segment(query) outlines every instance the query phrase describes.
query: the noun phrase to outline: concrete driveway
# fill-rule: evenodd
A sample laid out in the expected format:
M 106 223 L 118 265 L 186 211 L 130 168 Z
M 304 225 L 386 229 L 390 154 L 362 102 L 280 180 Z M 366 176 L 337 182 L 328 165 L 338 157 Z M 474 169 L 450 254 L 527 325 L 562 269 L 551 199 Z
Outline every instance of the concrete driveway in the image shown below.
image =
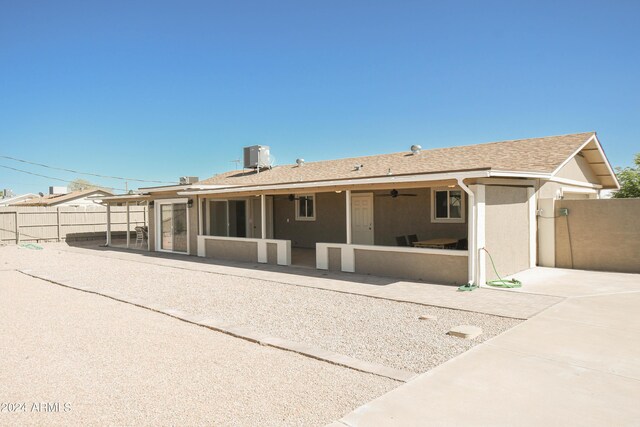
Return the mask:
M 482 344 L 352 412 L 334 424 L 351 426 L 414 425 L 447 426 L 454 425 L 477 426 L 600 426 L 604 425 L 637 426 L 640 419 L 640 333 L 640 275 L 537 268 L 518 275 L 525 285 L 521 290 L 511 291 L 498 290 L 494 292 L 514 292 L 552 295 L 565 297 L 562 301 L 507 332 Z

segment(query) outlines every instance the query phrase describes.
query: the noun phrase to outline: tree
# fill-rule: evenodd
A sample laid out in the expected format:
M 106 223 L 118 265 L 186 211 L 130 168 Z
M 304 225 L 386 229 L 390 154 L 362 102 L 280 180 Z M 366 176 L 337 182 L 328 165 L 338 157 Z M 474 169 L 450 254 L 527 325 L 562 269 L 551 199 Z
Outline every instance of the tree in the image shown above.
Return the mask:
M 91 189 L 100 189 L 101 187 L 81 178 L 78 178 L 69 183 L 68 188 L 69 192 Z
M 613 194 L 613 198 L 640 198 L 640 153 L 637 153 L 634 158 L 635 167 L 616 168 L 616 175 L 620 184 L 620 189 Z
M 78 178 L 69 183 L 68 188 L 69 191 L 78 191 L 97 187 L 88 181 L 83 179 Z

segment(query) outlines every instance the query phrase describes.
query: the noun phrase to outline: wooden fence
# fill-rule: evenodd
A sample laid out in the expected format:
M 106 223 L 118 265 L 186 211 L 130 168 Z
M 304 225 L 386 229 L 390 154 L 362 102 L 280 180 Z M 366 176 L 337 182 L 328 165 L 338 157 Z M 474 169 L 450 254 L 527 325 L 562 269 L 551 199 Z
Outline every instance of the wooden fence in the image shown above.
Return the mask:
M 94 238 L 105 237 L 107 225 L 107 218 L 106 207 L 96 206 L 86 207 L 0 207 L 0 243 L 39 242 Z M 111 206 L 111 229 L 113 233 L 126 235 L 126 206 Z M 134 231 L 134 227 L 147 225 L 148 217 L 147 208 L 143 206 L 130 206 L 130 223 L 129 232 Z

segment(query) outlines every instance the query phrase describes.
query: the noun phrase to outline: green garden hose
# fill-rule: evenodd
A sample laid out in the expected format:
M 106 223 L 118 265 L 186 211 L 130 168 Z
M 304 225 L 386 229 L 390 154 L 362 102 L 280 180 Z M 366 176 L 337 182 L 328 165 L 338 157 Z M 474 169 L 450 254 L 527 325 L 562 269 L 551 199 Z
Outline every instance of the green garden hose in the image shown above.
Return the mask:
M 23 244 L 19 245 L 19 248 L 29 249 L 38 250 L 42 250 L 43 248 L 43 247 L 36 244 L 30 243 L 25 243 L 27 244 Z
M 510 280 L 502 279 L 496 269 L 495 264 L 490 254 L 485 248 L 481 248 L 488 254 L 495 273 L 498 278 L 497 280 L 487 281 L 486 284 L 490 286 L 496 287 L 509 288 L 520 288 L 523 284 L 515 278 Z
M 482 248 L 488 255 L 490 259 L 493 269 L 495 273 L 498 278 L 497 280 L 487 281 L 486 284 L 493 287 L 510 288 L 518 288 L 522 287 L 522 283 L 515 278 L 510 280 L 502 279 L 496 269 L 495 264 L 492 258 L 490 253 L 484 248 Z M 480 287 L 474 283 L 469 283 L 458 287 L 458 291 L 462 292 L 465 291 L 472 291 Z

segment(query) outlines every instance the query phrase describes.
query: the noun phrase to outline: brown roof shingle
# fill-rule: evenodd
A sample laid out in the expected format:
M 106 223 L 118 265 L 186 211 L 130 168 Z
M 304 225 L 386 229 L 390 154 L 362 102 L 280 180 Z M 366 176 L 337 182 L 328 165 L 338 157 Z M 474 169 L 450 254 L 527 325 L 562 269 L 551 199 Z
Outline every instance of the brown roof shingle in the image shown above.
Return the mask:
M 295 165 L 281 165 L 257 174 L 253 171 L 229 171 L 198 182 L 198 184 L 233 185 L 258 185 L 331 180 L 383 176 L 388 174 L 401 175 L 484 169 L 550 173 L 559 166 L 584 143 L 596 133 L 593 132 L 516 140 L 425 150 L 417 155 L 406 152 L 305 163 L 302 167 Z M 358 164 L 364 165 L 359 171 L 354 166 Z

